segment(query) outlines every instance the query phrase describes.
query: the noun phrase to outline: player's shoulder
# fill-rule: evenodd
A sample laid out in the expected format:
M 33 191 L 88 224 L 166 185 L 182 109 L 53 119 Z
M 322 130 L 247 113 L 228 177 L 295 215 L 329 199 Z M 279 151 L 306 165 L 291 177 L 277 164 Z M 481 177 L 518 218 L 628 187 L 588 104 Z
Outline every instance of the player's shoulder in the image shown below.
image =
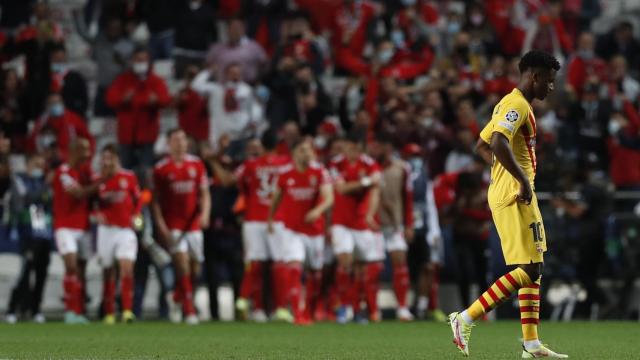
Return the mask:
M 169 166 L 172 162 L 169 156 L 165 156 L 165 157 L 158 161 L 154 166 L 154 170 L 160 170 L 165 168 Z
M 200 157 L 191 154 L 187 154 L 185 157 L 184 161 L 188 163 L 203 165 L 205 165 L 204 164 Z
M 359 157 L 359 162 L 364 164 L 370 166 L 376 165 L 377 163 L 372 157 L 366 154 L 361 154 Z
M 287 163 L 282 165 L 279 169 L 278 173 L 280 176 L 284 176 L 283 175 L 293 171 L 294 170 L 294 166 L 293 163 L 289 162 Z
M 505 95 L 499 103 L 499 106 L 503 112 L 507 112 L 511 110 L 517 111 L 519 112 L 528 110 L 529 104 L 527 101 L 517 89 L 513 89 L 515 90 L 510 93 Z
M 339 154 L 334 156 L 329 160 L 329 165 L 332 166 L 336 166 L 341 163 L 345 160 L 345 158 L 343 154 Z
M 136 176 L 134 172 L 132 170 L 126 169 L 122 168 L 124 169 L 120 169 L 120 176 L 128 178 L 136 178 Z

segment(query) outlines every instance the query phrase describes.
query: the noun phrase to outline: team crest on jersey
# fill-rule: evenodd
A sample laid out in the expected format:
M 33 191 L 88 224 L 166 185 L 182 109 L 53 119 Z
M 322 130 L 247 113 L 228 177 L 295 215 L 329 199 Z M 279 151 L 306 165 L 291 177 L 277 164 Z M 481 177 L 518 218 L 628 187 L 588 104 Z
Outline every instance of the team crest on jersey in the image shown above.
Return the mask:
M 188 173 L 189 177 L 194 178 L 196 177 L 196 169 L 192 167 L 189 167 L 187 171 L 188 171 Z
M 518 120 L 519 116 L 518 112 L 515 110 L 509 110 L 505 115 L 505 119 L 510 122 L 515 122 Z
M 126 189 L 128 184 L 127 180 L 125 178 L 121 178 L 119 181 L 119 185 L 122 189 Z
M 293 178 L 289 178 L 287 181 L 287 185 L 290 186 L 296 185 L 295 184 L 295 180 Z

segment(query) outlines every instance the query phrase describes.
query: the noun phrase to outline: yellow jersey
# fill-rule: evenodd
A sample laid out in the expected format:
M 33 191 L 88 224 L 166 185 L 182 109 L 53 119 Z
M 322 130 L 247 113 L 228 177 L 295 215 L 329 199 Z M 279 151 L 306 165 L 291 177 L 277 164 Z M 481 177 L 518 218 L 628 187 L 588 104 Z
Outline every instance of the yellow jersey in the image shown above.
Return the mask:
M 500 102 L 495 106 L 491 120 L 483 129 L 480 134 L 480 138 L 487 143 L 491 143 L 491 138 L 494 132 L 498 132 L 504 135 L 508 140 L 516 161 L 523 170 L 533 186 L 536 170 L 536 157 L 535 153 L 536 137 L 536 121 L 531 106 L 519 89 L 515 88 L 511 93 L 504 96 Z M 500 209 L 514 202 L 519 192 L 520 186 L 518 181 L 497 161 L 494 155 L 491 171 L 491 181 L 488 193 L 488 201 L 492 210 Z

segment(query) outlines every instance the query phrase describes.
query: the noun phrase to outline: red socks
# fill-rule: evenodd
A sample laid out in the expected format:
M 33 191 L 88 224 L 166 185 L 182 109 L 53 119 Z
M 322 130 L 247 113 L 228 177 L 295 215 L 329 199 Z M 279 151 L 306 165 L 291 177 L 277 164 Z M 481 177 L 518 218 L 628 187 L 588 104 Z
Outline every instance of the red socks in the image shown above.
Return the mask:
M 81 294 L 82 288 L 81 284 L 76 275 L 65 274 L 63 281 L 64 296 L 65 306 L 65 310 L 74 312 L 77 314 L 81 314 L 82 308 L 80 302 L 82 298 Z
M 299 265 L 288 265 L 288 280 L 289 298 L 293 312 L 293 314 L 296 319 L 300 318 L 303 312 L 303 307 L 301 306 L 302 286 L 302 267 Z
M 383 269 L 383 264 L 379 262 L 374 263 L 368 263 L 365 268 L 365 272 L 364 281 L 366 300 L 370 316 L 373 318 L 377 318 L 378 314 L 377 295 L 379 287 L 379 278 L 380 274 Z
M 312 271 L 307 273 L 306 282 L 306 302 L 305 309 L 308 316 L 312 318 L 315 311 L 322 307 L 321 296 L 321 289 L 322 275 L 321 271 Z
M 116 284 L 113 279 L 105 279 L 103 282 L 103 310 L 105 315 L 110 315 L 115 313 L 115 298 Z
M 402 308 L 407 306 L 407 297 L 410 285 L 409 276 L 408 266 L 405 264 L 393 266 L 393 286 L 395 294 L 398 304 L 398 306 Z
M 131 311 L 133 307 L 133 276 L 123 276 L 121 279 L 121 295 L 122 309 L 126 311 Z
M 183 311 L 185 315 L 194 315 L 196 312 L 193 303 L 193 295 L 192 284 L 190 275 L 183 275 L 180 279 L 180 285 L 182 292 L 183 297 L 182 301 Z M 175 292 L 174 295 L 175 298 Z
M 263 263 L 258 261 L 253 261 L 248 264 L 241 286 L 240 293 L 240 298 L 251 299 L 254 309 L 262 309 L 264 308 L 262 296 L 263 288 Z
M 273 292 L 274 304 L 276 308 L 283 308 L 287 305 L 288 279 L 287 267 L 285 263 L 279 262 L 274 262 L 272 269 L 272 288 Z
M 336 269 L 336 288 L 338 297 L 341 305 L 346 306 L 352 303 L 350 295 L 352 284 L 351 274 L 343 267 L 338 265 Z

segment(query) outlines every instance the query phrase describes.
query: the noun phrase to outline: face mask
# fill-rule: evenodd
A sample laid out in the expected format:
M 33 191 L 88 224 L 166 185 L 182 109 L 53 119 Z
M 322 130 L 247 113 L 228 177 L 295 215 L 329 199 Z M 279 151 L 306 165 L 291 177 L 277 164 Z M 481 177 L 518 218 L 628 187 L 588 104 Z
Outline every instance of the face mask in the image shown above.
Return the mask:
M 199 1 L 191 1 L 189 5 L 191 10 L 194 11 L 200 8 L 202 3 Z
M 583 59 L 588 60 L 592 59 L 594 56 L 594 55 L 593 51 L 589 50 L 579 50 L 578 52 L 578 56 Z
M 412 6 L 416 4 L 416 0 L 401 0 L 402 4 L 406 7 Z
M 322 136 L 318 136 L 314 138 L 314 146 L 318 149 L 323 149 L 325 148 L 327 143 L 327 139 L 324 137 Z
M 38 168 L 35 168 L 30 171 L 30 176 L 34 178 L 40 178 L 44 176 L 44 172 L 42 169 Z
M 133 63 L 132 68 L 133 71 L 136 75 L 141 76 L 146 75 L 148 71 L 149 67 L 148 63 Z
M 64 113 L 64 107 L 61 103 L 57 103 L 52 105 L 51 106 L 49 109 L 49 115 L 53 117 L 59 117 L 63 115 Z
M 455 34 L 459 32 L 461 28 L 459 23 L 457 22 L 450 22 L 447 27 L 447 32 L 450 34 Z
M 378 54 L 378 60 L 383 64 L 387 64 L 392 58 L 394 54 L 393 50 L 389 49 L 385 49 L 387 50 L 384 50 Z
M 51 71 L 55 73 L 60 73 L 64 72 L 67 68 L 67 65 L 64 63 L 52 63 L 51 66 Z
M 478 26 L 482 24 L 484 20 L 484 16 L 481 14 L 473 14 L 470 18 L 472 24 L 476 26 Z
M 404 45 L 405 41 L 404 34 L 401 30 L 396 30 L 391 33 L 391 39 L 394 44 L 397 48 L 402 48 Z
M 261 85 L 259 85 L 256 89 L 256 97 L 265 104 L 269 99 L 270 95 L 270 91 L 268 87 Z
M 614 135 L 615 136 L 620 131 L 622 127 L 620 123 L 620 122 L 614 120 L 610 120 L 608 126 L 608 130 L 610 135 Z
M 431 128 L 433 126 L 434 122 L 433 118 L 429 117 L 426 117 L 422 119 L 421 122 L 422 125 L 427 128 Z

